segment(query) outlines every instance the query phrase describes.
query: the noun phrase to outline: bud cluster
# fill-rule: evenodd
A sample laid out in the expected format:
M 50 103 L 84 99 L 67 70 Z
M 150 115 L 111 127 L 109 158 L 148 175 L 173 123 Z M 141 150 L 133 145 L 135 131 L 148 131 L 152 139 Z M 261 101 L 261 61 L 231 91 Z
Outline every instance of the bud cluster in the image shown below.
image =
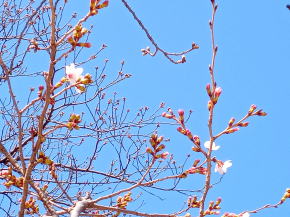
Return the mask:
M 20 188 L 23 187 L 24 178 L 22 177 L 17 178 L 16 176 L 12 175 L 12 168 L 10 167 L 7 169 L 1 170 L 0 173 L 0 178 L 2 178 L 6 179 L 6 181 L 3 185 L 7 187 L 7 188 L 11 188 L 9 187 L 12 186 L 12 185 Z
M 218 198 L 215 202 L 213 201 L 210 202 L 208 207 L 207 210 L 204 211 L 204 215 L 216 215 L 220 214 L 219 210 L 222 208 L 219 206 L 221 202 L 221 198 Z
M 206 90 L 208 95 L 210 99 L 208 103 L 208 110 L 210 111 L 215 104 L 217 103 L 220 96 L 222 92 L 222 88 L 221 87 L 217 87 L 215 86 L 213 91 L 210 84 L 207 84 L 206 86 Z
M 256 105 L 251 105 L 251 106 L 248 112 L 248 115 L 251 116 L 257 115 L 258 116 L 265 116 L 268 114 L 265 112 L 261 109 L 257 111 L 255 111 L 257 107 Z
M 76 114 L 71 114 L 68 122 L 66 125 L 66 127 L 70 129 L 70 130 L 74 129 L 78 130 L 79 128 L 78 124 L 82 121 L 81 120 L 80 115 Z
M 201 203 L 202 202 L 197 200 L 197 196 L 191 196 L 193 197 L 189 197 L 187 201 L 187 204 L 189 208 L 199 208 L 201 204 Z
M 77 47 L 75 46 L 90 48 L 91 46 L 91 44 L 89 43 L 79 43 L 79 40 L 89 31 L 85 28 L 83 28 L 81 24 L 80 24 L 76 26 L 73 32 L 73 35 L 69 36 L 67 41 L 73 46 L 71 47 Z
M 98 14 L 98 10 L 108 6 L 109 2 L 108 0 L 104 1 L 103 3 L 99 4 L 100 2 L 100 0 L 91 0 L 90 3 L 90 15 L 93 16 L 97 14 Z
M 152 134 L 150 139 L 150 143 L 152 148 L 148 147 L 146 148 L 146 152 L 150 154 L 156 159 L 166 159 L 169 153 L 168 152 L 164 152 L 160 154 L 157 153 L 161 152 L 164 148 L 165 150 L 165 146 L 164 144 L 160 144 L 163 140 L 163 136 L 158 137 L 158 135 L 156 134 Z M 153 151 L 152 149 L 153 147 Z
M 49 170 L 51 175 L 53 178 L 57 178 L 56 172 L 56 168 L 53 161 L 47 156 L 43 153 L 45 152 L 39 152 L 37 162 L 43 164 L 47 165 L 49 166 Z
M 195 160 L 191 168 L 182 173 L 179 177 L 182 178 L 186 178 L 188 174 L 197 174 L 206 175 L 207 173 L 207 168 L 201 167 L 203 166 L 198 166 L 198 165 L 200 161 L 198 158 L 197 160 Z
M 247 127 L 249 124 L 249 122 L 244 122 L 244 120 L 251 116 L 257 115 L 258 116 L 265 116 L 268 114 L 261 109 L 257 111 L 254 111 L 258 108 L 257 107 L 256 105 L 251 105 L 250 109 L 249 109 L 247 114 L 243 119 L 236 123 L 234 122 L 236 121 L 235 118 L 232 118 L 229 120 L 227 129 L 222 133 L 225 134 L 230 134 L 235 132 L 239 130 L 239 127 Z
M 26 214 L 34 214 L 39 213 L 39 208 L 37 204 L 36 206 L 36 202 L 35 199 L 33 197 L 29 197 L 31 198 L 27 201 L 25 203 Z
M 75 86 L 77 87 L 76 88 L 80 90 L 82 92 L 86 91 L 85 90 L 85 87 L 82 85 L 87 85 L 93 83 L 92 76 L 88 73 L 84 76 L 80 76 L 75 82 L 79 84 Z M 65 83 L 70 81 L 67 77 L 63 77 L 59 82 L 54 85 L 54 89 L 56 89 L 60 87 Z
M 128 202 L 132 201 L 131 194 L 131 192 L 128 192 L 127 194 L 122 197 L 123 196 L 119 196 L 117 199 L 117 207 L 122 209 L 126 209 L 126 207 L 128 204 Z

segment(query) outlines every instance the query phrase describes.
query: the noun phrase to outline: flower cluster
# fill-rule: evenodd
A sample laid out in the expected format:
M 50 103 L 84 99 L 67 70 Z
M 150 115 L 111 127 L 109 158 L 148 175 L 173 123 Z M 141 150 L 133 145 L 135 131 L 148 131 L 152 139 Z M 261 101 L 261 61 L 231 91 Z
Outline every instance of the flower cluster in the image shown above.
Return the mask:
M 217 103 L 220 96 L 222 92 L 222 88 L 221 87 L 217 87 L 211 88 L 211 85 L 209 84 L 206 85 L 206 90 L 210 99 L 208 102 L 208 110 L 210 111 L 216 103 Z
M 117 207 L 122 209 L 126 209 L 126 207 L 128 204 L 128 202 L 132 201 L 131 194 L 131 192 L 128 192 L 127 194 L 122 197 L 123 196 L 119 196 L 117 199 Z
M 191 196 L 193 197 L 189 197 L 187 201 L 187 204 L 189 208 L 199 208 L 201 204 L 201 201 L 197 200 L 197 196 Z
M 195 160 L 191 168 L 187 170 L 183 173 L 181 174 L 180 178 L 184 178 L 187 177 L 188 174 L 197 174 L 206 175 L 207 171 L 207 169 L 201 166 L 198 166 L 198 165 L 200 162 L 200 160 Z
M 70 129 L 70 130 L 74 129 L 78 130 L 79 128 L 78 124 L 81 122 L 81 118 L 80 115 L 76 114 L 71 114 L 68 122 L 66 125 L 66 127 Z
M 10 166 L 8 169 L 4 169 L 0 171 L 0 178 L 2 178 L 6 179 L 6 182 L 3 184 L 8 188 L 12 187 L 10 186 L 15 186 L 20 188 L 23 187 L 24 178 L 22 177 L 17 178 L 16 176 L 12 175 L 12 169 Z
M 71 44 L 73 48 L 77 46 L 80 47 L 84 47 L 89 48 L 91 47 L 91 43 L 80 43 L 79 40 L 89 31 L 85 28 L 83 28 L 81 24 L 80 24 L 76 26 L 74 30 L 72 35 L 68 37 L 67 41 Z
M 39 208 L 37 204 L 36 203 L 35 199 L 33 197 L 29 197 L 31 198 L 27 201 L 25 203 L 26 214 L 35 214 L 39 212 Z
M 81 93 L 85 91 L 85 85 L 91 84 L 93 82 L 92 78 L 90 74 L 86 74 L 85 76 L 82 75 L 83 71 L 83 68 L 76 68 L 74 63 L 72 63 L 68 66 L 66 66 L 66 77 L 63 77 L 54 87 L 55 89 L 60 87 L 66 82 L 70 82 L 70 84 L 75 86 L 78 93 Z
M 161 152 L 165 147 L 165 145 L 163 144 L 159 144 L 163 141 L 163 137 L 161 135 L 159 138 L 157 134 L 153 134 L 150 139 L 150 143 L 152 148 L 148 147 L 146 148 L 146 152 L 150 154 L 156 159 L 166 159 L 169 153 L 168 152 L 164 152 L 160 154 L 157 153 Z M 153 151 L 152 149 L 153 147 Z
M 203 215 L 217 215 L 221 212 L 218 211 L 222 208 L 219 206 L 221 202 L 221 198 L 218 198 L 215 202 L 213 201 L 210 202 L 208 208 L 204 211 Z M 198 200 L 197 201 L 197 196 L 193 196 L 188 198 L 187 204 L 189 208 L 200 208 L 201 204 L 202 201 Z
M 213 201 L 210 202 L 208 208 L 204 211 L 204 215 L 216 215 L 220 214 L 220 211 L 218 211 L 222 208 L 219 206 L 221 202 L 221 198 L 218 198 L 215 202 Z
M 56 172 L 56 168 L 54 163 L 49 157 L 44 154 L 44 152 L 39 152 L 38 158 L 37 161 L 39 163 L 44 164 L 49 166 L 49 170 L 52 177 L 56 179 L 57 177 Z
M 101 0 L 91 0 L 90 3 L 90 15 L 93 16 L 97 14 L 98 14 L 98 10 L 108 6 L 109 2 L 108 0 L 104 1 L 103 3 L 99 4 Z

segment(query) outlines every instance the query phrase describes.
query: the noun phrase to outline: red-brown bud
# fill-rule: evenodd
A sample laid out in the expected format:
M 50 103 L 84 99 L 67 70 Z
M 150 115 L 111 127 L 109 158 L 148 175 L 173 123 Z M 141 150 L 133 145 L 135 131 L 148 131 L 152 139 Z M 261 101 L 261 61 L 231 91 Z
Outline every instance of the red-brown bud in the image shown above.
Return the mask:
M 242 122 L 244 123 L 240 123 L 236 126 L 243 127 L 247 127 L 249 124 L 249 122 Z
M 262 116 L 266 116 L 267 114 L 267 113 L 261 110 L 258 110 L 255 114 L 255 115 Z
M 195 167 L 199 164 L 200 160 L 198 159 L 194 161 L 193 166 L 194 167 Z

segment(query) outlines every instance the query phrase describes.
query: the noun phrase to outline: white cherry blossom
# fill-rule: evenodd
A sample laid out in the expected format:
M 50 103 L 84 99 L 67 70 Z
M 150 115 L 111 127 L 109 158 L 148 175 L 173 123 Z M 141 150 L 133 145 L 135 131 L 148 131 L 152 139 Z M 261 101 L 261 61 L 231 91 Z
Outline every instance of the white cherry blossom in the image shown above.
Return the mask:
M 224 162 L 218 160 L 216 163 L 215 170 L 215 172 L 219 172 L 222 175 L 226 173 L 228 168 L 232 166 L 232 161 L 230 160 L 228 160 Z M 246 215 L 245 217 L 247 217 Z
M 83 78 L 82 74 L 83 72 L 83 68 L 76 68 L 74 63 L 72 63 L 68 66 L 66 66 L 66 76 L 70 83 L 71 84 L 75 84 L 78 80 Z M 80 93 L 83 91 L 79 90 L 76 86 L 76 90 L 79 94 Z M 79 86 L 84 86 L 80 84 Z
M 214 141 L 212 144 L 212 150 L 217 150 L 221 147 L 219 146 L 217 146 Z M 204 147 L 208 149 L 210 149 L 210 141 L 206 141 L 204 144 Z

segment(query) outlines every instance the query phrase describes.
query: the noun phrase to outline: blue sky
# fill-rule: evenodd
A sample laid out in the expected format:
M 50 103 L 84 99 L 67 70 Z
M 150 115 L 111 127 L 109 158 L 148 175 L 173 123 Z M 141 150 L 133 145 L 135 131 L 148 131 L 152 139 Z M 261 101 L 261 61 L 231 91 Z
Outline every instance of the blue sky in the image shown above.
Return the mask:
M 278 202 L 290 182 L 290 154 L 289 120 L 290 91 L 289 87 L 290 73 L 289 67 L 290 59 L 290 12 L 286 8 L 287 1 L 255 1 L 245 0 L 241 1 L 217 1 L 219 7 L 216 18 L 216 42 L 219 47 L 216 66 L 216 78 L 218 85 L 224 89 L 215 113 L 214 124 L 215 133 L 224 128 L 231 117 L 240 118 L 245 114 L 252 103 L 268 112 L 268 116 L 250 118 L 250 126 L 232 135 L 223 136 L 216 142 L 223 147 L 215 154 L 221 160 L 233 160 L 233 166 L 226 175 L 221 183 L 214 188 L 210 194 L 211 199 L 222 196 L 222 211 L 238 212 L 255 209 L 265 204 Z M 207 113 L 206 104 L 208 99 L 204 87 L 209 81 L 208 65 L 211 57 L 210 42 L 210 34 L 208 24 L 211 13 L 211 6 L 209 1 L 187 1 L 171 2 L 163 0 L 155 1 L 128 1 L 160 46 L 166 50 L 173 52 L 188 49 L 193 41 L 199 44 L 200 48 L 187 55 L 187 63 L 180 65 L 173 65 L 159 53 L 156 57 L 142 56 L 140 50 L 151 45 L 137 24 L 119 1 L 112 1 L 110 5 L 94 18 L 95 32 L 94 36 L 99 43 L 105 43 L 109 46 L 103 54 L 104 58 L 109 58 L 112 69 L 119 67 L 119 61 L 126 60 L 124 71 L 134 75 L 131 79 L 121 84 L 117 89 L 118 94 L 128 97 L 128 105 L 134 109 L 146 105 L 153 109 L 161 102 L 174 109 L 182 108 L 187 111 L 191 109 L 193 113 L 188 125 L 193 132 L 201 137 L 202 141 L 208 140 L 207 125 Z M 171 139 L 169 151 L 180 158 L 189 152 L 190 143 L 175 131 L 175 127 L 166 128 L 160 130 L 164 136 Z M 277 209 L 268 209 L 252 216 L 263 217 L 289 217 L 290 206 L 289 202 Z M 168 206 L 175 206 L 176 200 L 170 196 L 163 195 L 167 202 L 158 210 L 165 212 Z

